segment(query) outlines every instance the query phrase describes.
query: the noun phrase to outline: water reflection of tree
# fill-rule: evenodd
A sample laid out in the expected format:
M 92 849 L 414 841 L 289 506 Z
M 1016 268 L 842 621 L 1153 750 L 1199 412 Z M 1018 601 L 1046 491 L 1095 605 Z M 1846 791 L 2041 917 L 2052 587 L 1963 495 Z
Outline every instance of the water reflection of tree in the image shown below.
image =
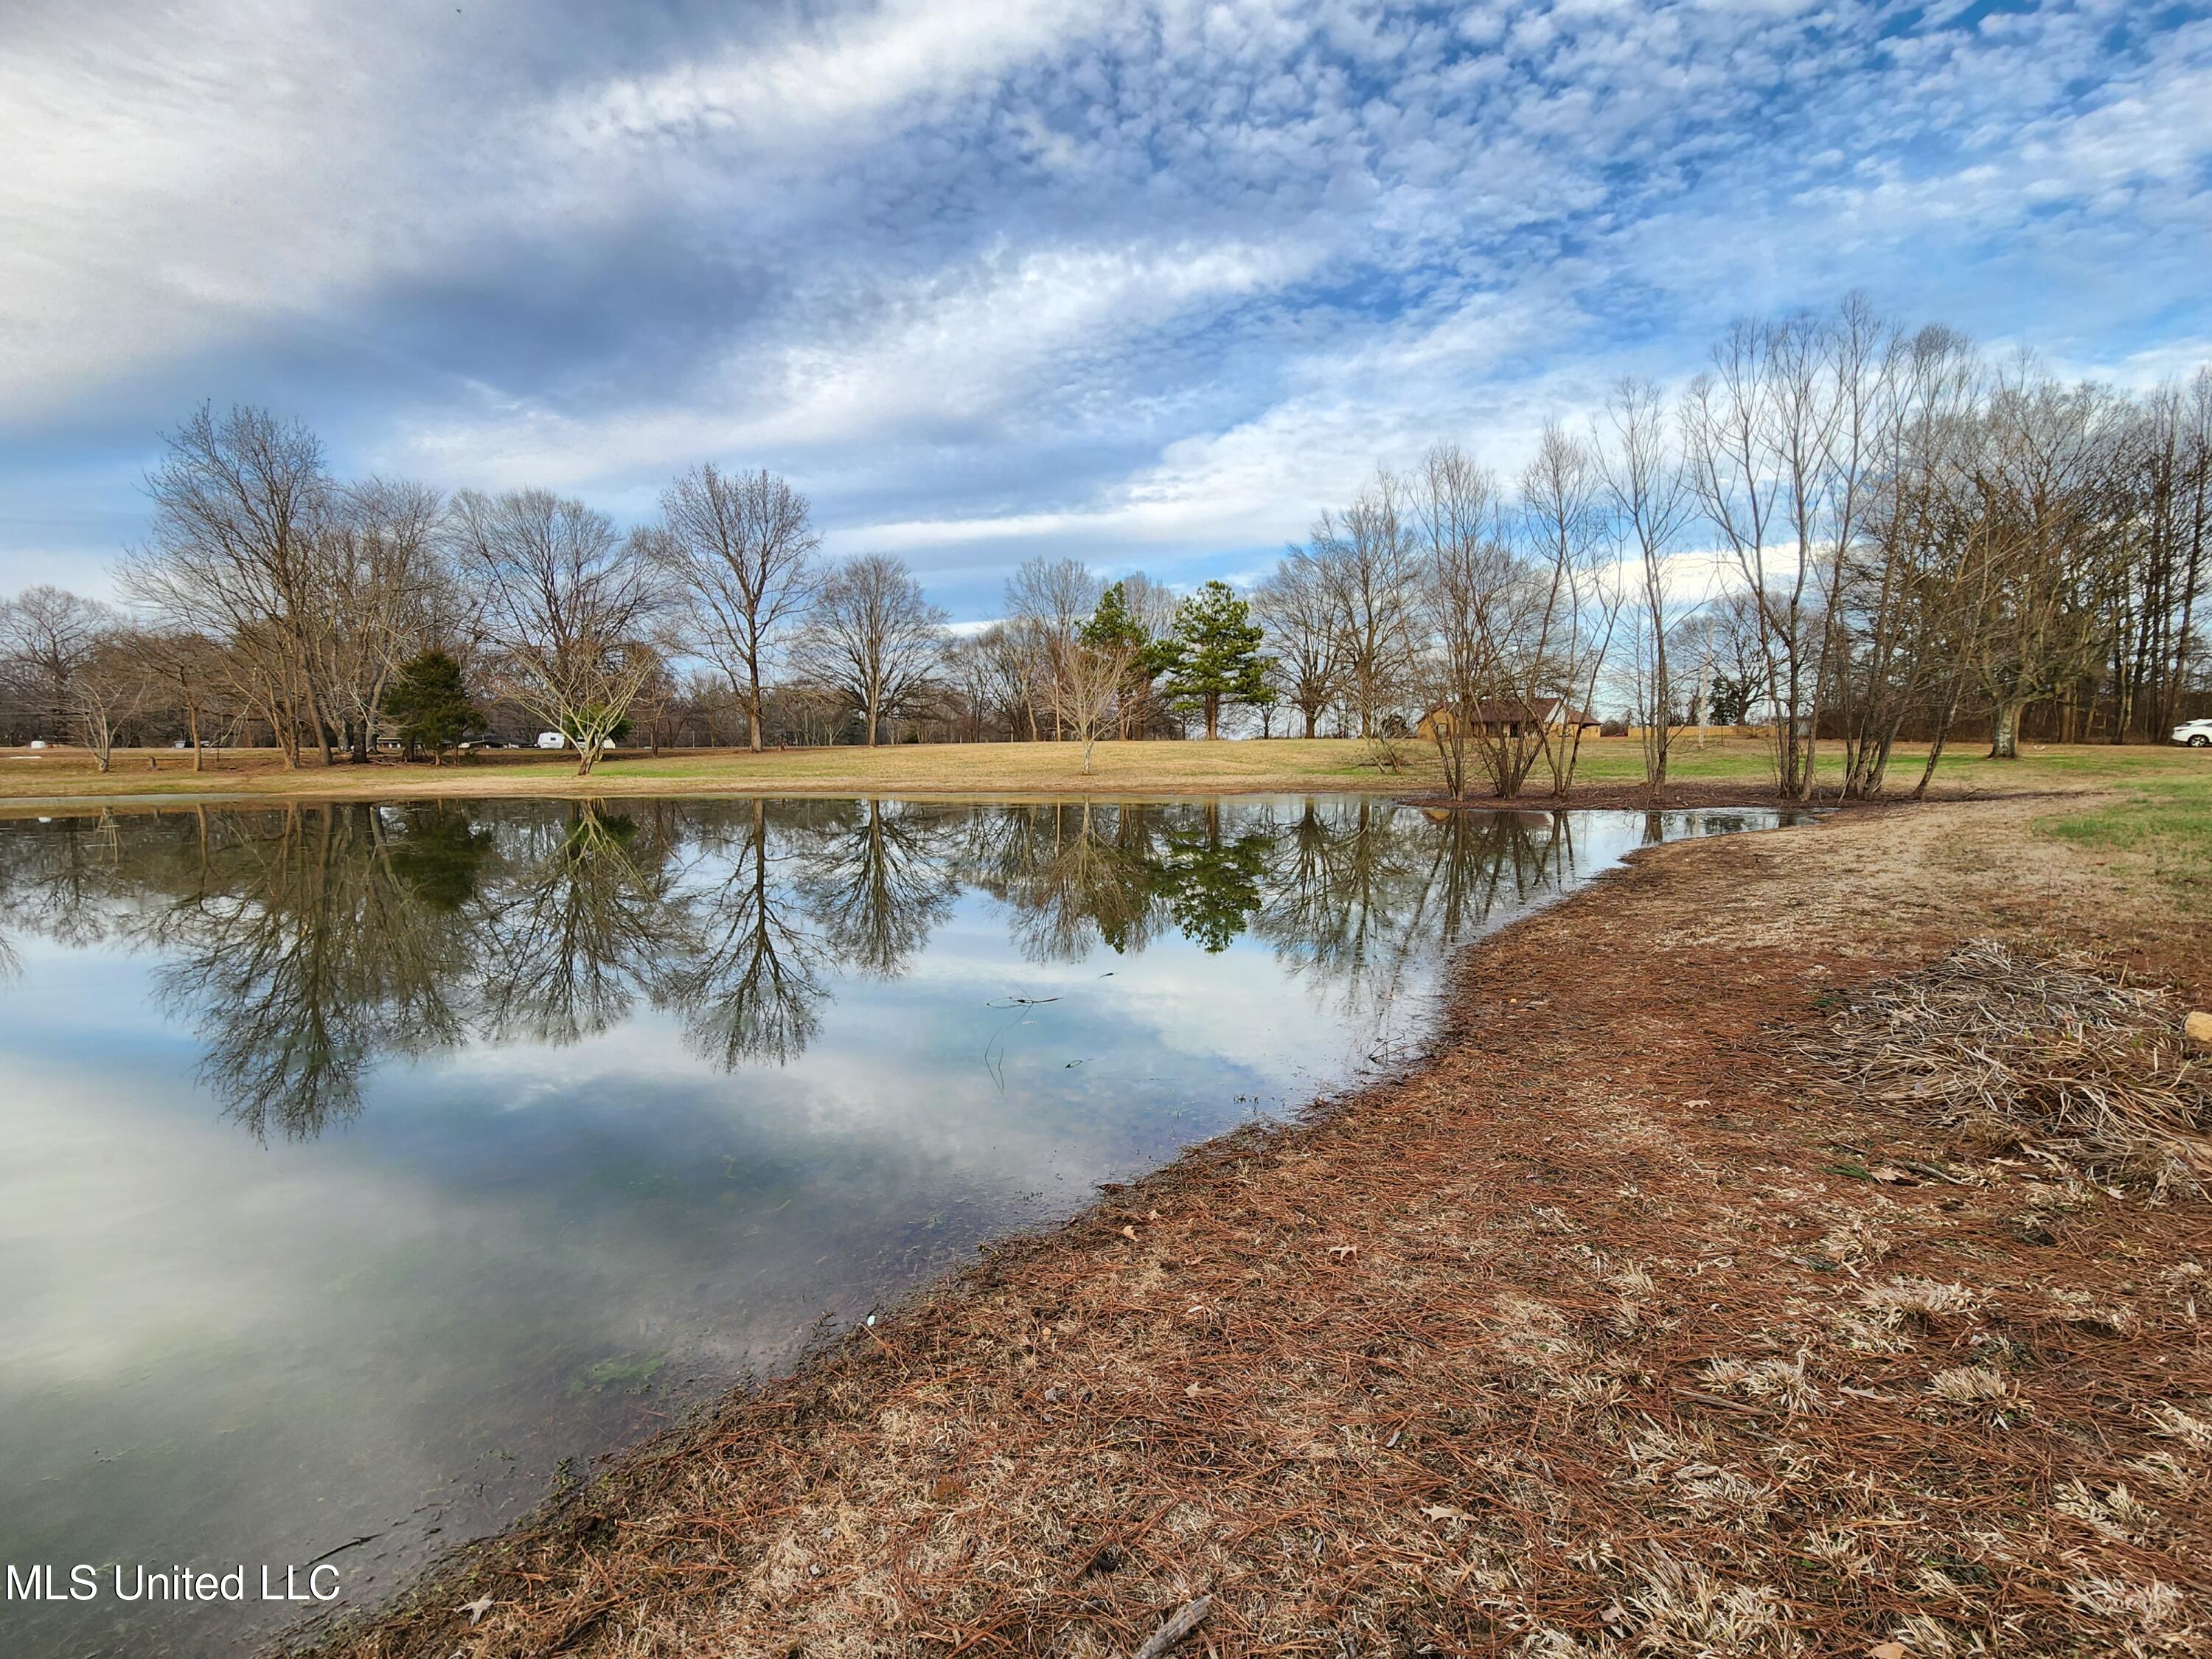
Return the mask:
M 594 802 L 568 805 L 562 817 L 526 821 L 517 854 L 495 890 L 484 923 L 489 956 L 482 978 L 483 1028 L 495 1039 L 522 1038 L 561 1046 L 608 1030 L 625 1018 L 640 998 L 654 999 L 684 941 L 676 905 L 673 851 L 661 825 L 604 811 Z
M 717 811 L 701 823 L 696 845 L 702 856 L 727 864 L 729 874 L 686 901 L 685 951 L 664 981 L 668 1000 L 684 1014 L 688 1041 L 696 1053 L 727 1071 L 750 1059 L 783 1064 L 800 1055 L 818 1029 L 820 1007 L 827 997 L 824 948 L 805 928 L 773 848 L 767 802 L 755 799 L 734 817 Z
M 233 1115 L 261 1137 L 273 1127 L 290 1137 L 309 1136 L 358 1110 L 362 1073 L 380 1054 L 420 1053 L 459 1041 L 465 1028 L 464 1001 L 473 967 L 465 935 L 393 865 L 393 823 L 375 806 L 326 804 L 253 817 L 201 841 L 195 884 L 166 909 L 146 917 L 141 936 L 171 956 L 153 976 L 158 1000 L 196 1023 L 204 1045 L 200 1074 Z
M 950 855 L 957 845 L 958 811 L 950 815 L 940 808 L 873 799 L 832 804 L 810 823 L 800 887 L 828 952 L 848 969 L 881 977 L 897 977 L 950 912 L 960 872 Z
M 1190 814 L 1179 814 L 1164 836 L 1159 853 L 1151 862 L 1156 890 L 1182 935 L 1211 954 L 1225 950 L 1263 904 L 1277 834 L 1263 816 L 1255 814 L 1247 828 L 1225 834 L 1221 804 L 1208 800 Z
M 106 811 L 72 827 L 72 833 L 43 834 L 47 826 L 15 824 L 6 843 L 9 856 L 0 860 L 0 959 L 14 960 L 15 947 L 6 942 L 11 933 L 45 938 L 73 949 L 92 947 L 109 937 L 140 902 L 132 874 L 123 867 L 121 831 L 115 814 Z
M 1152 857 L 1158 820 L 1146 807 L 1082 800 L 996 809 L 978 815 L 969 848 L 969 878 L 1006 906 L 1014 943 L 1026 958 L 1036 962 L 1080 962 L 1100 942 L 1119 955 L 1144 949 L 1159 927 Z
M 965 886 L 995 898 L 1021 951 L 1033 961 L 1078 961 L 1098 945 L 1134 954 L 1170 929 L 1215 952 L 1249 929 L 1301 978 L 1352 1012 L 1379 1006 L 1440 945 L 1468 937 L 1574 875 L 1573 819 L 1559 814 L 1423 813 L 1362 797 L 1310 800 L 958 806 L 865 802 L 641 803 L 618 813 L 590 804 L 332 805 L 0 826 L 0 928 L 87 945 L 117 938 L 161 951 L 157 994 L 200 1032 L 206 1084 L 253 1133 L 308 1135 L 358 1109 L 363 1074 L 378 1057 L 429 1053 L 473 1039 L 569 1043 L 607 1029 L 643 1005 L 672 1013 L 692 1050 L 718 1066 L 789 1062 L 816 1036 L 838 973 L 904 974 Z
M 1351 1010 L 1373 1006 L 1401 990 L 1412 967 L 1440 947 L 1477 935 L 1503 908 L 1514 911 L 1571 880 L 1574 871 L 1571 819 L 1567 814 L 1443 811 L 1425 814 L 1362 798 L 1308 802 L 1277 838 L 1270 898 L 1255 927 L 1297 974 L 1334 990 Z

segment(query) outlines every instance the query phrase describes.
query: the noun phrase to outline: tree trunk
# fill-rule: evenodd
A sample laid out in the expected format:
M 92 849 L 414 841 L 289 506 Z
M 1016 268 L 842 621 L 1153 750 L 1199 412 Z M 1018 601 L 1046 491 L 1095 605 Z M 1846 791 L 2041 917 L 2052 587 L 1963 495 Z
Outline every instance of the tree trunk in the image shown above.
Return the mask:
M 333 764 L 334 759 L 330 731 L 322 716 L 312 676 L 303 675 L 302 684 L 307 721 L 315 736 L 322 764 L 327 769 Z
M 750 697 L 746 709 L 749 729 L 749 746 L 752 752 L 760 753 L 763 748 L 762 712 L 763 696 L 757 664 L 750 667 Z
M 1209 695 L 1205 698 L 1204 706 L 1206 738 L 1210 741 L 1218 739 L 1218 730 L 1219 709 L 1219 700 L 1218 696 Z
M 2024 705 L 2020 700 L 2000 701 L 1994 713 L 1990 758 L 2016 759 L 2019 721 Z

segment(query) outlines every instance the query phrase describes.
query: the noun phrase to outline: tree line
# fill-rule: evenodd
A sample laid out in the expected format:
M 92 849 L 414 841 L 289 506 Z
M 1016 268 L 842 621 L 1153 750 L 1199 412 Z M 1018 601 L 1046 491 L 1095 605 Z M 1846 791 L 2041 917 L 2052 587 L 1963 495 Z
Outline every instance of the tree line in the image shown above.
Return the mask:
M 2207 701 L 2207 653 L 2200 618 L 2212 514 L 2212 368 L 2141 397 L 2057 380 L 2026 358 L 1996 363 L 1952 329 L 1893 327 L 1853 296 L 1830 312 L 1739 323 L 1712 350 L 1710 368 L 1672 400 L 1649 381 L 1624 378 L 1583 431 L 1554 422 L 1510 488 L 1460 446 L 1440 444 L 1406 471 L 1382 470 L 1349 505 L 1323 515 L 1254 596 L 1273 652 L 1273 682 L 1310 733 L 1328 721 L 1372 740 L 1388 765 L 1394 738 L 1412 729 L 1434 744 L 1455 796 L 1480 781 L 1508 798 L 1538 777 L 1566 793 L 1589 714 L 1603 700 L 1641 736 L 1647 781 L 1664 784 L 1673 744 L 1686 726 L 1753 723 L 1771 737 L 1777 784 L 1791 798 L 1811 795 L 1818 748 L 1832 746 L 1847 797 L 1880 793 L 1899 740 L 1929 742 L 1917 793 L 1965 720 L 1985 721 L 1991 755 L 2011 757 L 2034 715 L 2039 734 L 2063 741 L 2156 739 Z
M 623 532 L 605 513 L 545 489 L 446 494 L 416 482 L 335 478 L 313 433 L 259 409 L 203 407 L 164 440 L 163 459 L 149 477 L 152 530 L 118 569 L 120 607 L 37 586 L 0 608 L 0 714 L 15 739 L 67 736 L 88 746 L 104 771 L 118 743 L 171 732 L 198 757 L 208 743 L 274 744 L 287 763 L 362 762 L 394 744 L 438 757 L 496 722 L 512 734 L 556 732 L 586 774 L 622 738 L 776 744 L 1024 735 L 1083 742 L 1152 735 L 1198 716 L 1215 736 L 1224 704 L 1264 700 L 1259 633 L 1243 601 L 1218 582 L 1178 601 L 1139 575 L 1108 586 L 1077 561 L 1031 560 L 1007 583 L 1005 619 L 959 636 L 903 561 L 882 553 L 825 562 L 806 497 L 773 473 L 695 467 L 664 490 L 657 519 Z
M 667 486 L 654 519 L 624 532 L 605 513 L 546 489 L 447 494 L 416 482 L 335 478 L 312 431 L 257 409 L 200 410 L 165 438 L 149 537 L 119 567 L 120 608 L 35 586 L 0 608 L 0 726 L 10 738 L 70 736 L 105 765 L 122 738 L 273 744 L 287 763 L 361 761 L 394 744 L 437 757 L 475 733 L 555 732 L 587 773 L 616 741 L 770 744 L 1025 738 L 1096 742 L 1220 732 L 1235 723 L 1364 738 L 1377 765 L 1400 765 L 1407 741 L 1433 745 L 1451 793 L 1566 793 L 1597 708 L 1639 733 L 1655 787 L 1685 726 L 1751 724 L 1769 735 L 1782 792 L 1808 796 L 1820 748 L 1833 749 L 1846 794 L 1880 793 L 1898 741 L 1929 741 L 1920 787 L 1963 722 L 1984 722 L 1994 755 L 2014 755 L 2023 733 L 2069 740 L 2155 739 L 2205 696 L 2205 534 L 2212 516 L 2212 370 L 2140 397 L 2059 380 L 2026 358 L 1996 362 L 1949 328 L 1899 329 L 1853 296 L 1831 310 L 1737 324 L 1680 396 L 1625 379 L 1580 430 L 1553 422 L 1510 483 L 1449 442 L 1330 508 L 1248 595 L 1217 580 L 1181 597 L 1139 573 L 1110 582 L 1075 559 L 1031 559 L 1007 581 L 1000 620 L 956 631 L 904 562 L 883 553 L 826 561 L 806 498 L 775 474 L 697 466 Z

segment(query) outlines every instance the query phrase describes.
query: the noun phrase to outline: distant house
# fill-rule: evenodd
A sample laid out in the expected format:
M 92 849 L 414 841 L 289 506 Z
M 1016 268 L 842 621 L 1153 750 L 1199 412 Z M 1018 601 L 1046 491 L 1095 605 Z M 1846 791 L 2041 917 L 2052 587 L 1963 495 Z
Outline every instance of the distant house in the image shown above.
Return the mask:
M 1564 734 L 1577 729 L 1599 727 L 1601 721 L 1584 709 L 1574 708 L 1559 696 L 1534 699 L 1486 700 L 1475 705 L 1470 715 L 1468 736 L 1517 738 L 1547 729 Z M 1418 724 L 1417 736 L 1428 740 L 1450 734 L 1456 714 L 1440 707 L 1427 711 Z

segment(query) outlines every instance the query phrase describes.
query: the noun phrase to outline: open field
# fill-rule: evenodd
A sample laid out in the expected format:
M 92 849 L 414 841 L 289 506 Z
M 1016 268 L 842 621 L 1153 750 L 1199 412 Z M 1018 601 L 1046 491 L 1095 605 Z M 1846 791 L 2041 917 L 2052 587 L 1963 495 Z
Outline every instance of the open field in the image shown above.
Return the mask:
M 1439 787 L 1433 750 L 1411 740 L 1395 745 L 1403 767 L 1382 769 L 1370 745 L 1352 738 L 1263 741 L 1100 744 L 1086 775 L 1076 746 L 1059 744 L 942 744 L 791 750 L 756 755 L 734 750 L 617 753 L 587 779 L 577 779 L 573 762 L 514 750 L 436 767 L 390 762 L 285 771 L 274 750 L 228 750 L 197 774 L 186 757 L 168 750 L 119 751 L 104 775 L 80 750 L 0 750 L 0 804 L 68 798 L 231 795 L 313 797 L 532 794 L 896 793 L 905 795 L 1129 795 L 1360 789 L 1421 794 Z M 2212 775 L 2212 750 L 2097 745 L 2036 747 L 2017 762 L 1990 762 L 1971 745 L 1947 751 L 1934 786 L 1941 794 L 2086 790 L 2113 786 L 2200 792 Z M 1722 788 L 1763 798 L 1770 794 L 1767 750 L 1759 739 L 1716 736 L 1702 749 L 1686 740 L 1675 751 L 1669 798 Z M 1577 772 L 1577 800 L 1641 793 L 1642 756 L 1632 738 L 1589 740 Z M 1890 769 L 1892 788 L 1907 792 L 1917 780 L 1925 747 L 1903 750 Z M 1534 805 L 1547 799 L 1538 780 L 1527 798 Z
M 334 1638 L 349 1656 L 743 1653 L 1125 1656 L 1200 1593 L 1212 1609 L 1186 1652 L 1215 1655 L 2049 1654 L 2200 1652 L 2210 1640 L 2212 1206 L 2186 1189 L 2203 1124 L 2178 1131 L 2179 1188 L 2069 1159 L 2045 1142 L 1855 1081 L 1878 1012 L 1956 981 L 1962 942 L 1996 940 L 2025 963 L 2086 951 L 2050 983 L 2166 982 L 2178 1001 L 2112 992 L 2138 1035 L 2094 1054 L 2095 1030 L 2051 1052 L 2202 1109 L 2205 1085 L 2166 1029 L 2212 992 L 2212 917 L 2187 912 L 2155 847 L 2202 834 L 2204 793 L 2167 756 L 2097 750 L 2021 763 L 2048 787 L 2132 779 L 2157 828 L 2124 796 L 1939 803 L 1646 851 L 1626 871 L 1468 954 L 1431 1057 L 1410 1074 L 1329 1104 L 1306 1124 L 1214 1141 L 1050 1235 L 1002 1245 L 968 1273 L 617 1467 L 384 1619 Z M 2043 1052 L 2035 1020 L 2011 1042 Z

